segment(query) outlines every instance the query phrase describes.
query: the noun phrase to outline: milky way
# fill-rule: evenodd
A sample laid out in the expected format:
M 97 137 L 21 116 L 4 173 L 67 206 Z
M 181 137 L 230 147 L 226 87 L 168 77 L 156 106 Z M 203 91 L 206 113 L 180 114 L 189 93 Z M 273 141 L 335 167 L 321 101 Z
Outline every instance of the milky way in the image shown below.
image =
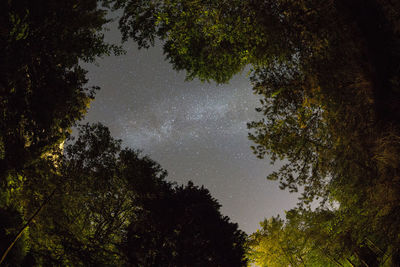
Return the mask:
M 89 71 L 90 84 L 99 85 L 102 89 L 98 92 L 95 100 L 91 105 L 86 121 L 93 122 L 99 121 L 108 126 L 115 137 L 122 139 L 124 145 L 141 150 L 162 165 L 169 172 L 169 179 L 180 184 L 191 180 L 196 184 L 206 186 L 215 198 L 223 205 L 222 212 L 238 223 L 241 228 L 249 233 L 257 230 L 259 221 L 293 207 L 297 197 L 279 190 L 277 183 L 264 179 L 272 169 L 268 160 L 259 160 L 252 153 L 250 149 L 251 142 L 247 139 L 248 132 L 246 123 L 257 119 L 258 114 L 254 111 L 259 99 L 253 94 L 245 71 L 232 79 L 231 83 L 224 85 L 217 85 L 213 83 L 202 83 L 196 80 L 185 82 L 185 74 L 174 71 L 169 63 L 165 62 L 160 44 L 148 50 L 137 50 L 133 43 L 125 46 L 128 54 L 118 57 L 108 57 L 97 61 L 97 66 L 84 64 Z M 106 36 L 111 42 L 119 42 L 120 38 L 118 31 L 112 27 Z

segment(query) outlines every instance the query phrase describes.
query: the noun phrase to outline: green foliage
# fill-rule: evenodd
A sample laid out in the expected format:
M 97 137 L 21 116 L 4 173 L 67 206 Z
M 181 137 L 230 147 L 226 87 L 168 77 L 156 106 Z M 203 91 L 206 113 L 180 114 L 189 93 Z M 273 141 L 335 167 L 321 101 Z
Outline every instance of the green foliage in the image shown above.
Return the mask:
M 104 266 L 112 264 L 116 266 L 123 266 L 123 257 L 119 254 L 117 246 L 121 239 L 131 211 L 132 204 L 125 180 L 117 175 L 117 165 L 118 155 L 121 151 L 120 142 L 111 138 L 109 131 L 103 126 L 84 126 L 80 128 L 81 133 L 75 143 L 65 147 L 65 152 L 54 176 L 47 179 L 47 190 L 51 187 L 56 188 L 56 193 L 47 206 L 36 219 L 35 224 L 30 227 L 30 237 L 31 253 L 39 264 L 85 266 L 89 265 Z M 38 188 L 32 190 L 37 192 Z
M 400 215 L 399 210 L 400 122 L 400 30 L 399 3 L 386 0 L 325 1 L 307 0 L 258 0 L 246 1 L 192 0 L 126 0 L 34 1 L 18 0 L 0 2 L 0 110 L 0 210 L 7 219 L 0 229 L 4 239 L 9 239 L 17 230 L 16 226 L 31 216 L 51 196 L 50 204 L 37 216 L 25 235 L 29 249 L 24 261 L 44 265 L 122 265 L 156 266 L 165 265 L 210 266 L 209 259 L 217 266 L 239 266 L 245 263 L 241 256 L 244 234 L 219 213 L 219 206 L 206 189 L 193 186 L 177 187 L 165 181 L 166 173 L 159 165 L 135 151 L 121 148 L 119 142 L 111 138 L 107 129 L 101 126 L 84 126 L 80 137 L 62 153 L 58 146 L 68 135 L 68 130 L 85 112 L 96 88 L 87 88 L 86 72 L 78 64 L 81 60 L 91 62 L 98 56 L 121 52 L 117 47 L 105 44 L 100 29 L 107 22 L 105 8 L 123 9 L 120 25 L 124 40 L 131 38 L 143 49 L 153 45 L 157 37 L 162 40 L 166 56 L 177 70 L 186 70 L 188 80 L 197 77 L 205 81 L 226 82 L 249 63 L 253 66 L 252 79 L 255 93 L 261 96 L 261 105 L 257 110 L 264 115 L 263 119 L 249 124 L 251 140 L 255 142 L 254 151 L 259 158 L 269 157 L 272 161 L 285 160 L 286 164 L 268 177 L 280 182 L 281 188 L 303 193 L 298 208 L 288 213 L 286 221 L 276 218 L 264 222 L 261 230 L 251 237 L 249 258 L 261 264 L 322 266 L 349 264 L 359 266 L 397 265 L 400 261 Z M 11 264 L 19 264 L 26 253 L 21 239 L 7 261 Z M 318 199 L 322 201 L 314 211 L 309 206 Z
M 399 153 L 397 140 L 400 135 L 398 124 L 399 113 L 392 101 L 398 102 L 399 96 L 396 83 L 390 82 L 399 75 L 394 71 L 381 72 L 388 67 L 381 63 L 398 66 L 392 59 L 398 57 L 398 46 L 392 46 L 400 39 L 381 12 L 388 3 L 371 1 L 364 5 L 348 5 L 336 0 L 329 13 L 322 13 L 330 23 L 319 24 L 321 29 L 317 31 L 304 20 L 304 28 L 322 41 L 325 35 L 318 35 L 320 31 L 331 31 L 331 36 L 326 38 L 327 46 L 322 57 L 311 54 L 308 58 L 300 51 L 294 61 L 276 65 L 276 67 L 259 67 L 253 74 L 253 81 L 255 92 L 263 96 L 262 105 L 258 110 L 266 116 L 263 120 L 248 124 L 252 131 L 249 138 L 258 144 L 252 148 L 259 157 L 270 156 L 273 161 L 284 158 L 288 161 L 279 171 L 271 174 L 268 178 L 279 180 L 282 188 L 287 188 L 292 191 L 303 190 L 300 204 L 304 206 L 309 204 L 317 198 L 322 198 L 321 208 L 326 210 L 325 205 L 331 202 L 337 203 L 334 214 L 329 220 L 331 224 L 339 223 L 332 244 L 340 244 L 340 250 L 349 252 L 354 257 L 353 261 L 368 261 L 363 243 L 366 237 L 383 251 L 399 242 L 398 235 L 398 179 Z M 380 22 L 383 30 L 379 31 L 370 24 L 371 16 Z M 312 237 L 315 243 L 321 236 L 326 236 L 323 229 L 318 229 L 319 236 Z M 378 44 L 371 38 L 379 38 L 383 41 Z M 376 259 L 382 263 L 384 259 Z
M 271 174 L 270 179 L 279 180 L 282 189 L 288 189 L 292 192 L 302 191 L 298 209 L 308 209 L 310 204 L 319 199 L 321 211 L 332 211 L 323 224 L 336 225 L 334 233 L 329 232 L 335 252 L 351 261 L 369 261 L 363 241 L 367 238 L 384 252 L 399 246 L 399 184 L 400 88 L 400 59 L 399 4 L 387 0 L 347 1 L 343 0 L 325 1 L 304 0 L 228 1 L 182 1 L 178 0 L 148 1 L 121 0 L 116 2 L 115 8 L 124 8 L 124 14 L 119 24 L 125 39 L 131 38 L 142 47 L 149 47 L 157 37 L 164 41 L 164 51 L 176 70 L 186 70 L 189 78 L 212 79 L 218 82 L 225 82 L 249 63 L 253 66 L 252 79 L 255 93 L 261 96 L 261 105 L 257 110 L 264 115 L 263 119 L 249 124 L 251 140 L 255 142 L 254 151 L 259 158 L 269 157 L 272 161 L 285 160 L 280 170 Z M 324 228 L 315 228 L 316 234 L 311 238 L 316 242 L 327 235 Z M 398 259 L 398 251 L 393 251 L 392 258 Z M 310 212 L 311 216 L 318 218 L 319 212 Z M 332 203 L 336 203 L 333 209 L 327 207 Z
M 12 198 L 15 204 L 21 207 L 24 214 L 24 218 L 28 218 L 45 203 L 40 213 L 36 215 L 26 231 L 27 240 L 19 242 L 28 246 L 28 256 L 18 259 L 33 262 L 37 265 L 80 266 L 245 266 L 244 251 L 245 234 L 239 230 L 237 224 L 229 222 L 229 218 L 221 215 L 219 210 L 220 206 L 207 189 L 197 187 L 190 183 L 185 187 L 175 185 L 165 180 L 167 174 L 156 162 L 134 150 L 121 148 L 121 142 L 112 138 L 108 129 L 100 124 L 79 126 L 79 133 L 75 140 L 68 140 L 63 153 L 56 154 L 55 165 L 47 166 L 48 161 L 43 160 L 41 165 L 36 164 L 35 168 L 25 169 L 23 174 L 25 178 L 20 190 L 14 192 Z M 20 227 L 22 223 L 16 222 L 14 227 Z M 3 246 L 9 246 L 8 240 Z
M 249 241 L 249 245 L 248 258 L 253 262 L 259 266 L 335 266 L 335 263 L 330 260 L 328 256 L 324 255 L 318 246 L 317 247 L 305 233 L 304 229 L 306 226 L 300 221 L 295 218 L 290 219 L 285 223 L 280 217 L 273 217 L 261 223 L 261 229 L 251 235 Z
M 149 251 L 163 255 L 164 263 L 168 266 L 177 264 L 195 266 L 206 261 L 208 265 L 223 266 L 241 266 L 245 263 L 243 245 L 246 235 L 219 213 L 219 205 L 206 189 L 193 186 L 177 187 L 165 180 L 167 173 L 158 164 L 134 150 L 121 148 L 121 142 L 112 138 L 107 128 L 100 125 L 79 127 L 80 134 L 75 141 L 64 147 L 64 141 L 69 135 L 70 128 L 83 117 L 97 88 L 87 88 L 86 71 L 79 66 L 80 61 L 93 62 L 97 56 L 122 53 L 119 47 L 103 43 L 102 26 L 109 21 L 105 15 L 110 1 L 83 0 L 75 1 L 18 1 L 2 1 L 0 5 L 0 45 L 1 49 L 0 76 L 1 109 L 0 130 L 0 215 L 1 253 L 11 248 L 4 263 L 8 266 L 24 265 L 29 266 L 125 266 L 133 263 L 131 247 L 143 247 L 140 256 L 143 262 Z M 132 229 L 142 229 L 151 225 L 150 230 L 145 233 L 158 238 L 147 248 L 132 236 Z M 169 211 L 175 211 L 176 225 L 170 223 L 168 214 L 157 215 L 167 202 Z M 21 229 L 23 234 L 12 247 L 11 243 Z M 159 223 L 171 226 L 164 232 Z M 164 246 L 165 238 L 172 238 L 169 242 L 170 246 Z M 185 230 L 173 238 L 180 228 Z M 173 247 L 174 256 L 168 254 Z M 206 216 L 200 218 L 198 212 Z
M 226 82 L 236 73 L 242 70 L 247 64 L 262 61 L 266 56 L 259 51 L 277 50 L 272 42 L 267 44 L 261 43 L 261 38 L 257 33 L 262 34 L 262 30 L 256 25 L 264 26 L 265 24 L 260 25 L 255 19 L 257 11 L 252 4 L 245 1 L 219 1 L 215 0 L 207 1 L 139 1 L 119 0 L 114 3 L 114 9 L 123 9 L 124 13 L 120 21 L 120 27 L 124 40 L 131 38 L 138 43 L 139 47 L 146 48 L 153 44 L 156 38 L 163 40 L 165 54 L 176 70 L 186 70 L 188 80 L 197 77 L 203 80 L 214 80 L 220 83 Z M 265 20 L 269 20 L 275 26 L 269 30 L 279 31 L 280 27 L 279 20 L 271 15 L 267 8 L 268 2 L 263 11 L 267 11 L 263 15 Z
M 380 247 L 381 243 L 374 242 L 369 238 L 364 236 L 368 231 L 357 237 L 353 230 L 353 225 L 348 225 L 349 222 L 343 213 L 339 211 L 318 209 L 313 211 L 301 209 L 294 210 L 287 212 L 285 221 L 278 217 L 265 220 L 261 225 L 261 229 L 251 235 L 248 242 L 249 249 L 247 255 L 250 261 L 261 266 L 379 266 L 396 266 L 397 261 L 391 248 L 384 252 Z M 392 258 L 392 264 L 389 263 Z M 369 233 L 372 238 L 373 234 Z
M 20 213 L 15 208 L 11 207 L 5 208 L 0 208 L 0 251 L 3 252 L 5 251 L 14 238 L 19 229 L 18 228 L 22 223 L 22 218 Z M 9 253 L 7 258 L 2 264 L 2 266 L 20 266 L 23 261 L 25 257 L 26 251 L 26 244 L 24 241 L 24 237 L 15 244 L 13 250 Z
M 96 0 L 64 1 L 32 1 L 19 0 L 15 1 L 1 1 L 0 8 L 0 58 L 0 92 L 1 96 L 0 103 L 1 116 L 0 121 L 0 178 L 4 187 L 4 180 L 8 172 L 18 171 L 30 165 L 53 146 L 60 144 L 68 134 L 68 130 L 75 122 L 83 117 L 94 94 L 95 88 L 87 88 L 86 71 L 79 66 L 79 61 L 92 61 L 98 56 L 121 52 L 118 47 L 104 43 L 101 31 L 103 25 L 107 22 L 105 10 L 101 9 Z

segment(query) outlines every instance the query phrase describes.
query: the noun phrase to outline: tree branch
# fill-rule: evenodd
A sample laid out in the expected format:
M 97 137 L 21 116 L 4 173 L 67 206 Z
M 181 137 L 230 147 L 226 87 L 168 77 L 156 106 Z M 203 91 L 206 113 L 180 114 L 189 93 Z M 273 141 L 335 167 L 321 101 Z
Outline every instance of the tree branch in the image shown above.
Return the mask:
M 0 261 L 0 264 L 2 264 L 5 259 L 7 255 L 10 251 L 14 245 L 19 239 L 22 235 L 24 231 L 30 224 L 33 220 L 39 213 L 43 208 L 50 200 L 53 196 L 55 194 L 56 188 L 51 192 L 51 193 L 40 206 L 36 211 L 29 219 L 26 224 L 25 224 L 17 234 L 12 242 L 8 247 L 5 252 L 4 252 Z

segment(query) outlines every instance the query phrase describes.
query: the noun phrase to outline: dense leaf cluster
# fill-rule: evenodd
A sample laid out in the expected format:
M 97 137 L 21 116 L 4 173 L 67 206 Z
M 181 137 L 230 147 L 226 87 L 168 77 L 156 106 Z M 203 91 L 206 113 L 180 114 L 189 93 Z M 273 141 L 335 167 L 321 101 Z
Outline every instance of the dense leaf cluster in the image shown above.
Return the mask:
M 97 57 L 119 51 L 118 47 L 104 43 L 101 31 L 103 25 L 107 22 L 105 10 L 100 8 L 96 0 L 74 1 L 19 1 L 2 1 L 0 5 L 0 45 L 1 49 L 0 74 L 0 108 L 1 112 L 0 127 L 0 172 L 3 184 L 9 171 L 17 171 L 29 165 L 52 146 L 60 144 L 66 137 L 68 129 L 78 120 L 82 118 L 94 96 L 94 88 L 87 88 L 86 71 L 79 66 L 79 61 L 92 61 Z

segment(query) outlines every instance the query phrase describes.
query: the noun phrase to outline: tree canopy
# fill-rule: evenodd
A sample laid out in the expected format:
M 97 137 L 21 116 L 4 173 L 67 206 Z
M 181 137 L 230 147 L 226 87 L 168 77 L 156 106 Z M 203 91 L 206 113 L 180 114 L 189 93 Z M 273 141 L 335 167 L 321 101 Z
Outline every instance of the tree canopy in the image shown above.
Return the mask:
M 71 1 L 33 1 L 18 0 L 14 1 L 2 1 L 0 5 L 0 44 L 1 50 L 0 75 L 0 108 L 1 112 L 0 127 L 0 173 L 3 186 L 8 173 L 14 171 L 18 171 L 30 164 L 55 145 L 59 145 L 67 137 L 69 128 L 73 126 L 76 121 L 82 118 L 94 96 L 95 89 L 87 86 L 86 71 L 79 65 L 80 61 L 93 61 L 96 57 L 121 52 L 117 46 L 106 44 L 103 39 L 102 27 L 107 22 L 105 9 L 95 0 Z
M 72 265 L 104 265 L 161 266 L 210 266 L 239 266 L 246 263 L 242 258 L 244 234 L 219 213 L 219 205 L 206 189 L 189 184 L 179 187 L 165 181 L 166 173 L 158 164 L 130 149 L 121 149 L 120 142 L 113 139 L 106 128 L 99 126 L 83 126 L 79 138 L 64 150 L 58 146 L 65 141 L 70 129 L 85 113 L 96 88 L 88 88 L 85 70 L 78 63 L 82 61 L 90 62 L 99 56 L 122 52 L 117 46 L 105 44 L 101 31 L 107 20 L 107 8 L 122 10 L 119 26 L 125 41 L 132 38 L 142 49 L 153 45 L 157 38 L 162 40 L 164 53 L 176 70 L 185 70 L 188 78 L 223 83 L 250 64 L 254 93 L 261 96 L 259 111 L 263 119 L 248 124 L 254 152 L 259 158 L 283 161 L 282 167 L 267 178 L 279 181 L 282 189 L 301 193 L 298 207 L 288 212 L 285 220 L 275 217 L 264 222 L 261 230 L 250 237 L 249 259 L 264 265 L 339 265 L 374 266 L 400 263 L 400 188 L 399 184 L 400 148 L 400 3 L 387 0 L 245 0 L 123 0 L 35 1 L 17 0 L 0 2 L 0 56 L 0 184 L 1 250 L 14 245 L 6 264 Z
M 128 236 L 125 245 L 130 264 L 134 266 L 233 266 L 246 266 L 246 261 L 244 257 L 244 243 L 246 239 L 245 233 L 237 229 L 237 224 L 229 223 L 229 218 L 220 214 L 219 210 L 220 206 L 216 200 L 211 197 L 209 191 L 203 187 L 196 187 L 190 181 L 188 185 L 175 187 L 171 191 L 152 197 L 144 199 L 143 208 L 138 219 L 133 221 L 128 228 Z
M 1 49 L 0 76 L 0 106 L 2 117 L 0 121 L 0 237 L 1 263 L 7 266 L 46 266 L 50 265 L 85 266 L 201 266 L 245 266 L 244 249 L 245 234 L 226 217 L 220 214 L 220 205 L 204 187 L 198 187 L 190 183 L 186 186 L 178 186 L 165 180 L 167 173 L 154 161 L 134 150 L 121 148 L 121 142 L 112 138 L 107 128 L 101 125 L 81 126 L 75 142 L 70 137 L 71 128 L 84 116 L 98 87 L 87 87 L 86 71 L 80 66 L 80 62 L 93 62 L 98 56 L 123 53 L 119 46 L 104 43 L 103 27 L 108 21 L 109 1 L 86 0 L 72 1 L 33 1 L 18 0 L 0 2 L 0 45 Z M 174 213 L 173 221 L 167 211 Z
M 153 44 L 155 38 L 163 39 L 165 55 L 177 70 L 186 70 L 188 78 L 226 82 L 249 63 L 252 67 L 251 80 L 254 86 L 254 93 L 261 95 L 261 105 L 257 110 L 265 116 L 259 121 L 249 123 L 250 138 L 255 144 L 252 148 L 258 157 L 287 162 L 278 171 L 269 175 L 269 179 L 278 180 L 282 188 L 302 193 L 298 209 L 309 209 L 309 205 L 319 199 L 320 209 L 329 212 L 334 206 L 331 221 L 343 220 L 341 231 L 348 231 L 349 236 L 346 242 L 341 242 L 342 248 L 355 253 L 355 248 L 361 248 L 366 237 L 381 250 L 388 251 L 399 246 L 399 195 L 398 172 L 400 164 L 399 157 L 400 117 L 399 68 L 400 64 L 399 3 L 385 0 L 349 1 L 340 0 L 328 1 L 282 1 L 278 0 L 230 1 L 136 1 L 122 0 L 116 2 L 115 8 L 124 8 L 124 14 L 120 21 L 120 28 L 126 39 L 133 38 L 142 48 Z M 397 258 L 399 251 L 392 251 L 393 258 Z
M 178 186 L 165 180 L 167 173 L 156 162 L 145 156 L 140 156 L 139 152 L 128 148 L 122 149 L 120 141 L 112 138 L 108 129 L 101 125 L 85 125 L 80 127 L 80 133 L 74 142 L 68 142 L 63 153 L 57 155 L 57 166 L 52 173 L 43 167 L 26 171 L 21 178 L 27 178 L 21 190 L 12 192 L 11 196 L 16 206 L 22 206 L 22 217 L 27 218 L 46 203 L 25 231 L 24 239 L 20 241 L 19 246 L 26 246 L 20 249 L 16 248 L 14 254 L 19 251 L 22 255 L 12 255 L 5 262 L 11 265 L 14 260 L 29 261 L 31 265 L 90 266 L 245 266 L 244 251 L 245 233 L 238 229 L 238 225 L 230 222 L 228 217 L 221 215 L 219 203 L 212 197 L 206 188 L 194 186 L 191 182 L 186 186 Z M 8 239 L 2 246 L 10 245 Z M 18 226 L 23 226 L 16 218 Z

